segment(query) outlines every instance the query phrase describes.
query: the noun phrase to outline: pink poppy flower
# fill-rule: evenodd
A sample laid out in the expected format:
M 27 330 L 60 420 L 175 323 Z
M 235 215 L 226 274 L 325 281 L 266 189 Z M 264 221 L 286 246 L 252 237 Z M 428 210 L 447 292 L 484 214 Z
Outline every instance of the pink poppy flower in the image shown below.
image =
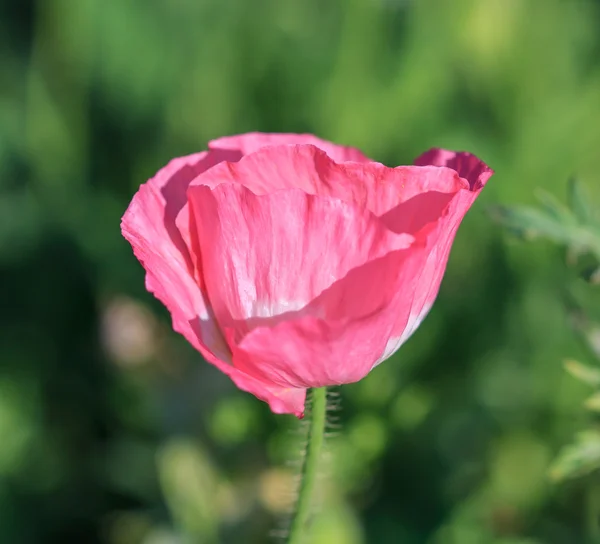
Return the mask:
M 253 133 L 210 141 L 207 151 L 173 160 L 138 190 L 122 220 L 122 232 L 146 270 L 146 286 L 171 312 L 173 326 L 211 363 L 231 378 L 238 387 L 268 402 L 273 412 L 303 415 L 306 389 L 355 382 L 395 352 L 408 339 L 429 312 L 438 292 L 454 237 L 461 220 L 493 172 L 472 154 L 433 149 L 419 157 L 413 166 L 388 167 L 367 158 L 357 149 L 335 145 L 311 135 Z

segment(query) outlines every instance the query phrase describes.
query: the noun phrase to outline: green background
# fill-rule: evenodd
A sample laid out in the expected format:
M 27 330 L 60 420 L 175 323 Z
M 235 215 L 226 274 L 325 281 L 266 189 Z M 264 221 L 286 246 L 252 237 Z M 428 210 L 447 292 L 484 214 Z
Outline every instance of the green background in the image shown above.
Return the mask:
M 545 242 L 527 244 L 512 238 L 486 213 L 493 204 L 531 204 L 539 187 L 564 198 L 567 178 L 576 173 L 600 203 L 600 7 L 597 1 L 551 0 L 3 0 L 0 5 L 0 543 L 213 544 L 266 543 L 286 507 L 293 470 L 286 461 L 299 456 L 301 441 L 294 417 L 272 415 L 265 404 L 238 390 L 171 331 L 167 312 L 144 290 L 143 272 L 119 231 L 119 220 L 136 188 L 173 157 L 201 150 L 211 138 L 248 131 L 311 132 L 336 142 L 353 145 L 387 165 L 406 164 L 432 145 L 474 152 L 497 171 L 460 229 L 436 306 L 415 335 L 396 355 L 361 382 L 341 388 L 341 432 L 329 441 L 330 460 L 323 465 L 322 504 L 310 544 L 576 544 L 590 539 L 591 480 L 555 485 L 548 478 L 549 465 L 562 445 L 587 423 L 581 404 L 588 390 L 562 371 L 563 358 L 592 358 L 574 333 L 569 308 L 572 292 L 588 293 L 567 264 L 562 251 Z

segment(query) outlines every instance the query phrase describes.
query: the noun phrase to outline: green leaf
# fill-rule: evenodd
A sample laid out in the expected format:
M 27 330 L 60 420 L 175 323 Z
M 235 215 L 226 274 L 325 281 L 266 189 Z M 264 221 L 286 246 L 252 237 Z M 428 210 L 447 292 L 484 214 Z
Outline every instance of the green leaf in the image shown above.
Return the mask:
M 540 209 L 524 206 L 517 207 L 496 207 L 491 210 L 492 217 L 505 226 L 515 234 L 526 239 L 544 238 L 565 246 L 577 256 L 590 251 L 596 258 L 600 259 L 600 230 L 592 225 L 578 225 L 565 216 L 560 218 L 558 209 L 551 212 L 546 208 Z
M 528 239 L 544 237 L 563 244 L 567 244 L 572 240 L 567 228 L 561 224 L 559 220 L 545 211 L 536 208 L 524 206 L 517 207 L 497 207 L 492 210 L 492 214 L 499 222 L 503 224 L 516 234 Z
M 541 190 L 536 193 L 541 206 L 540 208 L 524 206 L 514 207 L 494 207 L 491 211 L 492 216 L 515 234 L 527 239 L 538 238 L 545 238 L 558 244 L 566 246 L 570 259 L 576 262 L 581 256 L 589 253 L 594 256 L 600 261 L 600 225 L 594 222 L 594 216 L 587 195 L 577 180 L 571 179 L 569 183 L 569 206 L 566 206 L 550 193 Z M 600 271 L 588 275 L 588 280 L 592 283 L 600 283 Z
M 579 222 L 577 218 L 570 209 L 549 192 L 539 189 L 536 193 L 536 195 L 541 204 L 544 211 L 551 217 L 558 221 L 562 226 L 576 226 Z
M 568 183 L 568 190 L 569 206 L 580 223 L 587 224 L 591 222 L 593 215 L 590 205 L 590 202 L 587 193 L 579 181 L 575 178 L 571 178 Z
M 574 443 L 568 445 L 563 448 L 552 465 L 549 474 L 551 479 L 556 482 L 560 482 L 565 480 L 582 476 L 589 474 L 600 468 L 600 432 L 593 430 L 590 430 L 579 433 L 576 437 Z
M 597 387 L 600 386 L 600 369 L 592 366 L 586 365 L 574 360 L 567 360 L 563 363 L 566 371 L 577 379 L 593 387 Z

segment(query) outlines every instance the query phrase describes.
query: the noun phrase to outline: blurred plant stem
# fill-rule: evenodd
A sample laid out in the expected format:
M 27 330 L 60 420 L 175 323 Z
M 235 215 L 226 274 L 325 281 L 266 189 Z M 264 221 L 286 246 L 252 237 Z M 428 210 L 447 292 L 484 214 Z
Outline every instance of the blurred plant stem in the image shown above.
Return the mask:
M 323 446 L 326 417 L 327 389 L 323 387 L 310 390 L 311 404 L 310 420 L 308 429 L 306 450 L 301 472 L 297 503 L 292 519 L 289 536 L 288 544 L 300 544 L 305 541 L 311 510 L 311 505 L 318 473 L 318 466 Z
M 587 524 L 587 534 L 589 544 L 600 544 L 600 485 L 596 482 L 591 480 L 587 488 L 586 504 L 587 510 L 586 522 Z

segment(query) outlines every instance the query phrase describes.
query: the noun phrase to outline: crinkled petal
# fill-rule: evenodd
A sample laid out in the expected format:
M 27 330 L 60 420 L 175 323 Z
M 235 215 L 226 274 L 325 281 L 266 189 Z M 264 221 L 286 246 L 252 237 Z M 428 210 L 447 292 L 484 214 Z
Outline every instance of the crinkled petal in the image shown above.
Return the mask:
M 271 384 L 265 384 L 233 367 L 231 363 L 231 351 L 225 342 L 204 295 L 196 280 L 194 267 L 186 241 L 190 237 L 186 224 L 183 233 L 176 224 L 177 217 L 186 205 L 186 192 L 189 184 L 197 175 L 217 162 L 231 156 L 230 152 L 224 152 L 219 155 L 201 153 L 173 160 L 153 178 L 141 186 L 124 215 L 121 224 L 123 236 L 131 243 L 135 255 L 146 270 L 146 286 L 167 308 L 171 314 L 174 330 L 180 333 L 210 362 L 232 378 L 237 386 L 268 402 L 274 412 L 287 412 L 301 414 L 303 410 L 305 391 L 275 387 Z

